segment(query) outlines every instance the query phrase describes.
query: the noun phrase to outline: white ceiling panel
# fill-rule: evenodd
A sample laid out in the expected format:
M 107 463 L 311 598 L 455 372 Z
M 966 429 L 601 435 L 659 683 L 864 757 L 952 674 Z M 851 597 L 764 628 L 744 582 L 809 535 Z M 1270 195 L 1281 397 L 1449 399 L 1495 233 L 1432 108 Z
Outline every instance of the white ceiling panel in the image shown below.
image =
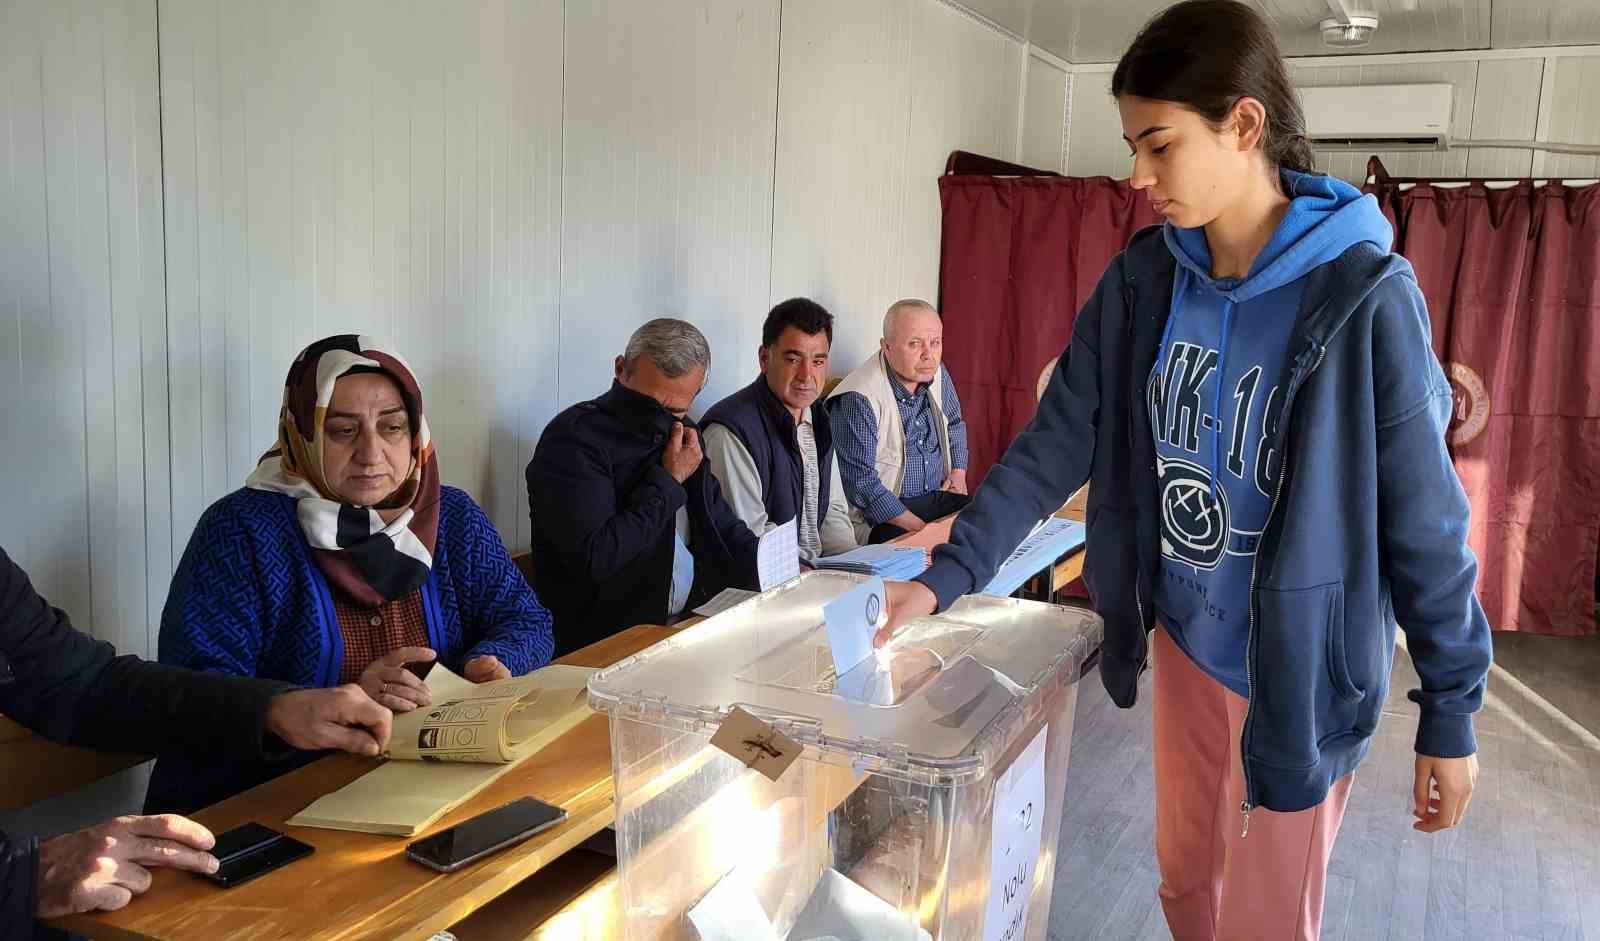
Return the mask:
M 1426 50 L 1433 51 L 1484 48 L 1490 44 L 1491 0 L 1347 0 L 1344 7 L 1351 11 L 1363 10 L 1375 13 L 1380 17 L 1380 26 L 1369 44 L 1351 52 L 1355 54 L 1376 54 Z M 1254 4 L 1278 26 L 1280 44 L 1288 56 L 1317 56 L 1341 53 L 1323 44 L 1317 24 L 1331 14 L 1329 4 L 1323 0 L 1254 0 Z
M 1504 48 L 1600 43 L 1600 0 L 1495 0 L 1493 5 L 1492 28 L 1494 46 Z
M 993 22 L 1007 30 L 1020 36 L 1026 36 L 1029 32 L 1031 15 L 1039 0 L 963 0 L 959 5 Z
M 1368 45 L 1348 51 L 1324 46 L 1316 25 L 1330 14 L 1329 0 L 1248 0 L 1277 25 L 1280 44 L 1288 56 L 1352 55 L 1569 45 L 1600 44 L 1600 0 L 1344 0 L 1346 9 L 1374 11 L 1380 18 L 1380 27 Z M 966 7 L 1071 63 L 1114 62 L 1144 23 L 1171 4 L 1172 0 L 961 0 Z

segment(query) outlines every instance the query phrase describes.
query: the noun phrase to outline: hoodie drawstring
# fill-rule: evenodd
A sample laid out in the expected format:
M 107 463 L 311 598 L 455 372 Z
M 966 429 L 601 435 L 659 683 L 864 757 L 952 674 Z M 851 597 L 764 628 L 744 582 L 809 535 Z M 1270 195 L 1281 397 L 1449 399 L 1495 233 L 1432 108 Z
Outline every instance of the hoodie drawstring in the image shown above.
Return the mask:
M 1210 466 L 1212 495 L 1213 503 L 1218 502 L 1218 477 L 1220 465 L 1220 443 L 1223 436 L 1224 425 L 1222 408 L 1224 395 L 1224 378 L 1226 374 L 1226 358 L 1228 349 L 1230 325 L 1235 306 L 1231 297 L 1224 293 L 1219 355 L 1216 371 L 1216 384 L 1214 398 L 1214 433 Z
M 1174 287 L 1169 308 L 1169 314 L 1157 350 L 1154 367 L 1156 376 L 1164 376 L 1166 369 L 1166 359 L 1169 342 L 1181 309 L 1184 296 L 1189 287 L 1191 275 L 1187 268 L 1180 265 L 1176 271 Z M 1160 390 L 1164 398 L 1169 397 L 1172 391 L 1161 385 Z M 1155 428 L 1157 438 L 1165 434 L 1165 428 Z M 1151 414 L 1153 424 L 1157 415 Z M 1166 402 L 1161 404 L 1164 411 Z
M 1163 369 L 1166 350 L 1181 308 L 1183 298 L 1188 289 L 1192 275 L 1188 269 L 1180 265 L 1177 270 L 1175 283 L 1169 309 L 1169 315 L 1158 348 L 1156 362 L 1158 371 Z
M 1220 442 L 1223 436 L 1223 379 L 1225 375 L 1228 344 L 1232 316 L 1236 306 L 1230 294 L 1219 292 L 1223 302 L 1223 312 L 1217 364 L 1215 368 L 1216 380 L 1213 405 L 1214 417 L 1214 433 L 1211 450 L 1210 471 L 1210 491 L 1213 502 L 1219 502 Z M 1179 265 L 1168 317 L 1157 352 L 1155 368 L 1158 374 L 1164 374 L 1168 345 L 1183 304 L 1183 299 L 1190 286 L 1192 274 L 1185 266 Z M 1169 396 L 1172 390 L 1162 387 L 1162 396 Z

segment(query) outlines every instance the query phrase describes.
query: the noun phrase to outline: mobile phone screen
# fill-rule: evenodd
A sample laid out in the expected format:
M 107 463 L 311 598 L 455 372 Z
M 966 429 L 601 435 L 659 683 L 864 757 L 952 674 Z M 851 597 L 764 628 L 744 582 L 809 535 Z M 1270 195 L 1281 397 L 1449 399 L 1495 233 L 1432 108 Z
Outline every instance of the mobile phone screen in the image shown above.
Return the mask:
M 523 797 L 409 845 L 406 854 L 419 862 L 441 871 L 451 871 L 490 853 L 529 837 L 565 819 L 567 813 L 562 809 L 529 797 Z
M 261 824 L 252 822 L 233 829 L 216 836 L 212 854 L 223 865 L 241 856 L 255 851 L 281 837 L 281 833 Z
M 216 873 L 205 875 L 207 879 L 225 888 L 231 888 L 263 875 L 314 852 L 313 847 L 257 823 L 250 823 L 218 835 L 212 853 L 219 861 L 219 868 Z

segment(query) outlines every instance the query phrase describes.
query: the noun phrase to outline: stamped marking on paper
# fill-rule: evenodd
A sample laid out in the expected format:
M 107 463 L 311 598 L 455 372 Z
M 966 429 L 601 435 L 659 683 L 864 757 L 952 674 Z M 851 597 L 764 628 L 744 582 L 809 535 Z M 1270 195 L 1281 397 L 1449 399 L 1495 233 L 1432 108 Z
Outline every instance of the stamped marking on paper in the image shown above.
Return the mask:
M 801 746 L 768 723 L 735 706 L 721 724 L 710 743 L 775 783 L 801 754 Z

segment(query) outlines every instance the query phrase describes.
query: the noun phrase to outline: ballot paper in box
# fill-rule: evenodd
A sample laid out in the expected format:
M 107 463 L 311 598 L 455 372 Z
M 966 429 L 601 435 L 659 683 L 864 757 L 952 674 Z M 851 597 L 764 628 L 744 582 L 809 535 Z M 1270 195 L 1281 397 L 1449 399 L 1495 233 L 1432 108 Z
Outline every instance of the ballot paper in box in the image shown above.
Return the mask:
M 481 684 L 472 683 L 437 664 L 425 679 L 433 698 L 432 705 L 394 716 L 388 761 L 340 790 L 319 799 L 287 822 L 292 825 L 406 836 L 414 835 L 590 716 L 585 699 L 585 684 L 595 670 L 554 664 L 527 675 Z
M 738 604 L 597 675 L 589 684 L 591 706 L 610 716 L 615 782 L 620 911 L 627 941 L 664 937 L 790 941 L 936 941 L 1045 938 L 1078 681 L 1087 656 L 1100 642 L 1102 623 L 1092 612 L 1006 598 L 968 596 L 941 616 L 915 619 L 879 650 L 871 637 L 884 618 L 882 580 L 817 570 Z

